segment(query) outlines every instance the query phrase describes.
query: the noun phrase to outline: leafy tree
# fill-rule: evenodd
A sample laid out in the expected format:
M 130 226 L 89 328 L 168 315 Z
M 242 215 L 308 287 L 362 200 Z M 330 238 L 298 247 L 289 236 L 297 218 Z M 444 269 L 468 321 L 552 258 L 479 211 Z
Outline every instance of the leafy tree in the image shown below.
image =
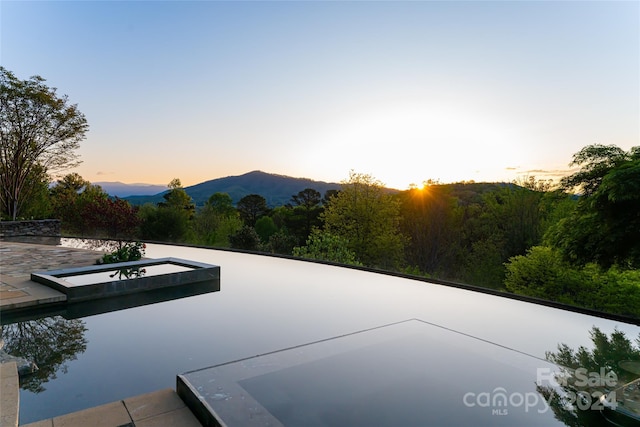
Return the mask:
M 356 255 L 349 247 L 347 240 L 337 235 L 334 235 L 328 232 L 324 232 L 316 228 L 312 230 L 305 246 L 293 248 L 293 255 L 299 257 L 353 265 L 362 265 L 357 259 Z
M 509 185 L 497 191 L 487 193 L 484 197 L 486 212 L 496 230 L 500 233 L 503 246 L 503 257 L 505 261 L 511 256 L 524 254 L 528 248 L 539 243 L 542 236 L 542 213 L 540 209 L 540 201 L 545 193 L 516 185 Z
M 386 192 L 382 184 L 369 175 L 355 173 L 351 171 L 349 179 L 343 182 L 341 191 L 331 199 L 321 216 L 326 231 L 331 234 L 339 236 L 348 242 L 349 249 L 355 253 L 359 260 L 368 266 L 383 268 L 396 269 L 400 267 L 404 260 L 404 248 L 405 238 L 399 231 L 400 215 L 400 202 Z
M 605 268 L 615 265 L 625 268 L 640 268 L 640 189 L 640 147 L 634 147 L 628 153 L 615 146 L 590 145 L 584 148 L 574 156 L 573 164 L 582 165 L 580 170 L 562 181 L 565 189 L 579 188 L 584 192 L 571 215 L 558 223 L 548 234 L 548 241 L 560 250 L 566 259 L 575 264 L 584 265 L 590 262 L 594 262 Z
M 215 238 L 210 244 L 217 246 L 227 247 L 230 246 L 229 236 L 230 236 L 238 232 L 242 227 L 242 222 L 239 217 L 236 213 L 228 217 L 222 217 L 215 231 Z
M 281 230 L 285 229 L 288 234 L 294 235 L 295 233 L 291 232 L 290 228 L 295 219 L 293 219 L 294 215 L 293 210 L 291 206 L 283 205 L 274 208 L 270 210 L 269 215 L 278 229 Z
M 321 225 L 319 217 L 322 210 L 322 197 L 319 192 L 310 188 L 308 188 L 292 196 L 290 205 L 287 206 L 291 209 L 291 214 L 287 219 L 287 228 L 302 242 L 308 237 L 312 229 Z
M 471 242 L 469 250 L 461 259 L 461 277 L 463 282 L 478 286 L 486 287 L 494 289 L 499 289 L 503 288 L 503 284 L 505 272 L 503 253 L 503 243 L 491 236 Z
M 526 176 L 517 179 L 513 181 L 513 184 L 526 189 L 537 192 L 544 193 L 555 190 L 556 186 L 552 179 L 542 180 L 538 179 L 534 176 Z
M 278 229 L 273 220 L 268 216 L 262 216 L 257 220 L 254 228 L 257 233 L 260 237 L 261 242 L 268 242 L 271 236 L 276 233 Z
M 572 175 L 566 177 L 561 180 L 561 187 L 566 190 L 571 190 L 578 189 L 583 195 L 588 196 L 592 195 L 599 187 L 602 181 L 607 174 L 618 167 L 629 162 L 640 159 L 640 147 L 633 147 L 628 153 L 614 145 L 593 144 L 585 147 L 573 155 L 573 159 L 568 166 L 580 166 L 580 170 Z
M 236 211 L 233 206 L 233 202 L 231 196 L 227 193 L 217 192 L 210 196 L 205 205 L 206 206 L 211 208 L 217 214 L 229 216 L 233 215 Z
M 549 236 L 555 226 L 562 220 L 570 216 L 576 207 L 577 197 L 559 189 L 555 189 L 544 194 L 540 202 L 540 208 L 544 215 L 542 219 L 542 227 L 543 233 L 542 242 L 549 247 Z
M 244 224 L 250 227 L 255 226 L 257 220 L 261 217 L 269 213 L 269 208 L 267 207 L 266 200 L 264 197 L 257 194 L 252 194 L 242 197 L 237 204 L 237 209 Z
M 543 182 L 539 183 L 534 177 L 525 181 L 520 181 L 524 186 L 515 183 L 496 186 L 478 195 L 478 199 L 466 206 L 462 206 L 462 239 L 459 248 L 459 265 L 461 269 L 461 280 L 476 285 L 500 288 L 504 280 L 505 271 L 504 264 L 511 257 L 525 254 L 529 247 L 540 244 L 550 211 L 550 207 L 543 202 L 547 193 L 539 190 L 545 190 L 549 187 Z
M 137 207 L 132 207 L 128 201 L 116 198 L 112 200 L 100 186 L 92 184 L 76 173 L 72 173 L 65 176 L 50 190 L 54 213 L 56 217 L 61 219 L 63 231 L 84 235 L 88 234 L 94 237 L 107 237 L 115 239 L 123 238 L 128 239 L 133 238 L 137 233 L 137 228 L 140 222 L 137 213 Z
M 38 165 L 32 169 L 28 177 L 26 187 L 29 188 L 29 197 L 25 199 L 20 215 L 23 218 L 49 218 L 52 213 L 52 207 L 49 189 L 50 179 L 42 166 Z
M 107 198 L 96 198 L 92 203 L 88 203 L 83 206 L 82 213 L 86 226 L 93 231 L 94 236 L 105 236 L 114 239 L 132 239 L 137 233 L 138 226 L 140 225 L 140 219 L 137 213 L 139 208 L 131 205 L 128 201 L 117 198 L 113 199 Z
M 340 190 L 334 189 L 328 189 L 330 190 L 326 190 L 322 200 L 322 204 L 325 205 L 329 204 L 330 200 L 340 192 Z
M 61 226 L 64 231 L 68 233 L 84 235 L 89 234 L 96 236 L 97 232 L 102 226 L 97 219 L 101 210 L 105 208 L 108 195 L 100 186 L 92 184 L 76 173 L 71 173 L 58 180 L 56 184 L 50 191 L 54 217 L 61 219 Z
M 61 179 L 57 180 L 56 185 L 52 187 L 51 192 L 52 196 L 56 197 L 62 194 L 79 194 L 92 184 L 91 183 L 75 172 L 65 175 Z
M 166 241 L 181 242 L 190 238 L 191 234 L 191 221 L 194 217 L 195 213 L 195 205 L 190 197 L 182 187 L 180 180 L 176 178 L 171 181 L 168 186 L 169 190 L 163 195 L 164 201 L 155 206 L 149 204 L 143 205 L 139 212 L 141 223 L 140 227 L 141 237 L 147 239 Z
M 300 206 L 306 208 L 307 211 L 311 211 L 318 206 L 321 202 L 321 194 L 316 190 L 309 188 L 303 190 L 292 196 L 291 201 L 294 206 Z
M 608 173 L 603 179 L 601 184 L 592 197 L 592 209 L 602 222 L 599 231 L 603 238 L 594 249 L 595 261 L 604 266 L 616 264 L 626 267 L 635 268 L 640 268 L 640 155 L 635 160 L 621 165 Z
M 169 191 L 164 194 L 163 197 L 165 201 L 158 204 L 159 207 L 166 208 L 175 209 L 179 211 L 183 211 L 188 220 L 192 219 L 195 213 L 195 205 L 192 199 L 183 188 L 179 179 L 175 178 L 168 184 Z
M 403 234 L 409 238 L 406 248 L 406 254 L 408 263 L 417 267 L 422 271 L 432 274 L 443 274 L 457 266 L 456 249 L 461 237 L 461 218 L 456 199 L 452 196 L 450 187 L 441 185 L 425 185 L 422 189 L 414 188 L 401 194 L 400 199 L 402 204 L 401 213 L 402 219 L 400 225 Z
M 77 156 L 74 152 L 84 138 L 88 128 L 84 115 L 78 110 L 76 105 L 69 104 L 67 96 L 58 97 L 55 88 L 50 88 L 44 84 L 45 80 L 38 76 L 22 81 L 4 67 L 0 67 L 0 208 L 3 215 L 16 219 L 37 187 L 32 186 L 34 175 L 38 170 L 42 173 L 53 173 L 78 165 Z
M 203 208 L 196 212 L 193 222 L 196 243 L 199 243 L 212 246 L 220 246 L 224 247 L 229 246 L 229 236 L 236 233 L 242 227 L 242 223 L 237 212 L 233 206 L 231 197 L 226 193 L 215 193 L 208 199 Z
M 161 207 L 150 204 L 146 204 L 139 208 L 138 214 L 140 218 L 140 234 L 143 239 L 151 240 L 179 242 L 184 240 L 187 236 L 189 232 L 189 224 L 185 209 Z
M 228 237 L 231 247 L 236 249 L 251 250 L 258 250 L 260 246 L 260 238 L 253 227 L 245 225 L 236 233 Z
M 268 252 L 288 255 L 292 254 L 293 250 L 297 243 L 297 239 L 293 236 L 287 233 L 285 230 L 281 229 L 275 233 L 270 236 L 267 244 L 262 248 Z

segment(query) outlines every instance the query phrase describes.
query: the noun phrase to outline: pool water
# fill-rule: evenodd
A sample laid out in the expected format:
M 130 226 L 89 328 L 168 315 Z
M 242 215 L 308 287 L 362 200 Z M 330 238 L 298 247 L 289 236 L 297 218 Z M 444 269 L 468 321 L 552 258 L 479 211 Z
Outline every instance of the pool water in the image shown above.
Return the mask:
M 370 427 L 469 425 L 515 425 L 520 426 L 563 425 L 554 420 L 552 411 L 545 411 L 546 404 L 542 396 L 537 393 L 531 379 L 539 368 L 558 371 L 556 365 L 502 347 L 413 319 L 244 360 L 192 372 L 179 376 L 178 392 L 189 399 L 191 394 L 183 391 L 182 382 L 193 391 L 194 403 L 206 402 L 221 425 L 245 426 Z M 504 390 L 527 397 L 528 406 L 513 407 L 503 420 L 496 419 L 494 409 L 505 409 L 496 401 L 496 408 L 477 404 L 480 392 L 472 392 L 481 383 L 485 392 Z M 212 417 L 204 420 L 203 425 L 217 425 Z
M 64 281 L 73 286 L 79 286 L 97 283 L 101 283 L 116 280 L 122 280 L 130 278 L 146 277 L 174 273 L 194 270 L 192 268 L 175 264 L 165 263 L 145 266 L 140 268 L 136 267 L 122 268 L 108 271 L 104 271 L 93 273 L 64 276 Z
M 370 272 L 289 259 L 208 249 L 148 244 L 145 255 L 150 258 L 177 257 L 221 266 L 220 291 L 73 319 L 51 316 L 3 326 L 3 336 L 41 347 L 38 351 L 56 351 L 60 353 L 52 373 L 29 390 L 20 390 L 20 422 L 28 423 L 176 385 L 176 375 L 187 372 L 411 319 L 416 319 L 535 358 L 544 359 L 546 351 L 555 351 L 561 342 L 576 350 L 579 346 L 591 347 L 590 330 L 594 325 L 609 334 L 618 329 L 633 341 L 640 333 L 638 326 L 471 291 Z M 43 340 L 37 331 L 40 323 L 54 332 L 59 340 Z M 464 410 L 461 396 L 453 396 L 455 410 Z M 451 380 L 463 383 L 463 379 L 456 378 Z M 463 347 L 458 352 L 469 351 Z

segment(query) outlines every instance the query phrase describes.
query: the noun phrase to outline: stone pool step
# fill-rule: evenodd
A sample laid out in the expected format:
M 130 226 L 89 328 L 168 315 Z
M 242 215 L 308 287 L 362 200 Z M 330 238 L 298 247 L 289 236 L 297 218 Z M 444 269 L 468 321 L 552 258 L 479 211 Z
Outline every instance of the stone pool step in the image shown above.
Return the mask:
M 114 402 L 61 416 L 24 425 L 23 427 L 153 427 L 202 427 L 199 422 L 175 391 L 171 389 L 164 389 Z

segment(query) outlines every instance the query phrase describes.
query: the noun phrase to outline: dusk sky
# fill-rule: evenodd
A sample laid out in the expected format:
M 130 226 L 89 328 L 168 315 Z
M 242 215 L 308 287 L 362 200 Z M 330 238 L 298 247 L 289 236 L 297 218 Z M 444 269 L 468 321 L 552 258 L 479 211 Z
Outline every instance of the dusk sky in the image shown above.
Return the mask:
M 431 178 L 443 181 L 509 181 L 532 174 L 540 178 L 567 173 L 571 155 L 590 143 L 615 144 L 626 150 L 640 143 L 640 1 L 612 2 L 547 1 L 297 2 L 216 2 L 0 1 L 0 63 L 22 80 L 38 74 L 85 113 L 90 129 L 79 150 L 83 164 L 74 170 L 90 181 L 166 184 L 177 176 L 185 186 L 257 169 L 272 173 L 337 182 L 347 178 L 350 170 L 369 174 L 391 187 L 403 189 Z

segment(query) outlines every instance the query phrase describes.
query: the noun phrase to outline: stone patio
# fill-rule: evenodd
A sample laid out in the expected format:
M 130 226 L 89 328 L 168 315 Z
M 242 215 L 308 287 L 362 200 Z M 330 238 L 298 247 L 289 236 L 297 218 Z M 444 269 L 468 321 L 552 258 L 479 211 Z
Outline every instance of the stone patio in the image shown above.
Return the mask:
M 56 269 L 63 267 L 81 267 L 95 264 L 96 260 L 101 257 L 102 253 L 88 250 L 64 248 L 54 246 L 0 241 L 0 312 L 10 310 L 65 301 L 67 297 L 62 293 L 43 285 L 37 283 L 30 280 L 30 273 L 35 272 Z

